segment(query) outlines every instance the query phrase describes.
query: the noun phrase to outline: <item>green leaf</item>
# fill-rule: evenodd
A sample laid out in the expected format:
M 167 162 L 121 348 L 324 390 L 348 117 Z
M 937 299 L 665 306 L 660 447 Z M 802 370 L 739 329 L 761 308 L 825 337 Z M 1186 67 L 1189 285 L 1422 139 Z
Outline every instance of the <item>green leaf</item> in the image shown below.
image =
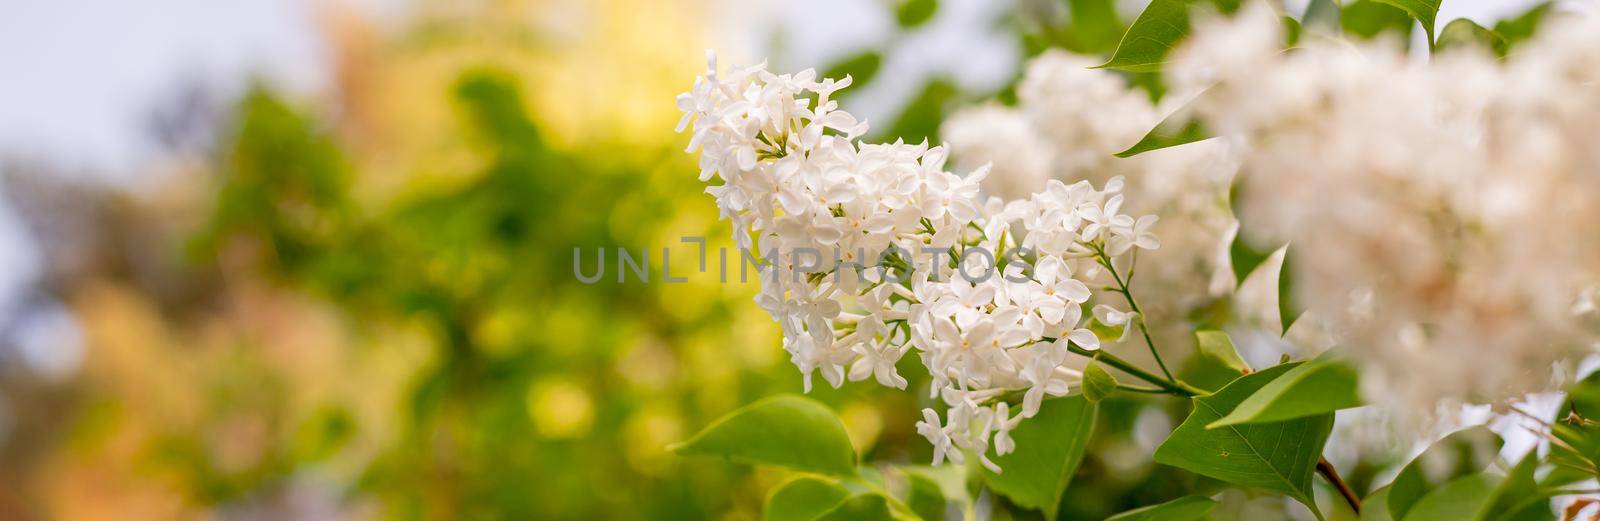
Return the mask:
M 1280 259 L 1277 281 L 1278 291 L 1278 309 L 1280 317 L 1281 333 L 1286 335 L 1290 328 L 1303 312 L 1294 298 L 1293 285 L 1294 279 L 1292 258 L 1289 244 L 1285 244 L 1275 251 L 1268 253 L 1263 253 L 1244 240 L 1244 230 L 1236 228 L 1233 232 L 1234 236 L 1229 246 L 1230 262 L 1236 278 L 1236 285 L 1242 285 L 1249 276 L 1274 255 L 1278 255 Z M 1230 193 L 1230 200 L 1237 200 L 1236 194 Z M 1240 187 L 1236 185 L 1232 188 L 1236 190 Z
M 1225 417 L 1207 426 L 1211 429 L 1242 424 L 1268 423 L 1331 413 L 1337 410 L 1363 405 L 1358 395 L 1356 370 L 1342 360 L 1320 359 L 1299 365 L 1263 386 L 1247 398 Z
M 1138 142 L 1129 148 L 1114 155 L 1120 158 L 1128 158 L 1144 152 L 1176 146 L 1203 140 L 1213 137 L 1200 120 L 1194 116 L 1192 107 L 1188 103 L 1167 117 L 1153 128 Z
M 848 498 L 814 519 L 816 521 L 890 521 L 898 519 L 891 511 L 886 497 L 876 493 L 862 493 Z
M 1567 390 L 1567 401 L 1556 419 L 1560 419 L 1569 413 L 1574 413 L 1583 418 L 1593 420 L 1600 419 L 1600 372 L 1595 372 L 1572 385 Z
M 908 489 L 906 502 L 908 507 L 922 519 L 930 521 L 938 521 L 944 519 L 947 502 L 942 485 L 931 477 L 920 472 L 903 471 L 902 473 L 907 479 Z
M 953 465 L 931 466 L 895 466 L 899 472 L 907 477 L 909 488 L 906 506 L 926 520 L 944 520 L 944 512 L 954 508 L 964 508 L 973 503 L 967 489 L 968 481 L 968 473 L 966 467 Z
M 1297 45 L 1303 31 L 1303 28 L 1300 22 L 1289 16 L 1282 16 L 1281 19 L 1285 37 L 1285 45 L 1291 48 Z
M 938 0 L 905 0 L 900 3 L 896 12 L 896 17 L 900 26 L 904 28 L 912 28 L 922 25 L 933 17 L 937 10 Z
M 1551 444 L 1548 459 L 1555 466 L 1540 482 L 1549 486 L 1561 486 L 1584 480 L 1597 478 L 1594 456 L 1597 452 L 1597 440 L 1593 428 L 1563 420 L 1550 424 L 1550 435 L 1560 442 Z
M 1199 496 L 1186 496 L 1166 503 L 1134 509 L 1108 517 L 1105 521 L 1194 521 L 1204 518 L 1218 503 L 1210 498 Z
M 1418 500 L 1402 519 L 1406 521 L 1473 520 L 1485 515 L 1489 506 L 1489 497 L 1498 483 L 1498 477 L 1481 473 L 1476 473 L 1460 477 L 1446 483 L 1430 492 Z
M 1413 20 L 1406 12 L 1394 6 L 1373 0 L 1357 0 L 1344 7 L 1340 20 L 1344 31 L 1364 39 L 1370 39 L 1387 31 L 1398 32 L 1403 41 L 1407 41 L 1413 26 Z
M 880 68 L 882 60 L 881 54 L 875 51 L 868 51 L 837 62 L 827 68 L 822 75 L 823 78 L 841 79 L 846 76 L 851 76 L 852 84 L 855 88 L 850 90 L 860 89 L 864 85 L 872 80 Z
M 1095 422 L 1096 406 L 1082 395 L 1071 395 L 1044 401 L 1038 415 L 1024 422 L 1011 432 L 1017 450 L 993 460 L 1004 470 L 1000 475 L 984 469 L 983 476 L 990 489 L 1008 498 L 1018 506 L 1042 511 L 1048 519 L 1054 519 L 1063 492 L 1081 462 Z
M 1090 361 L 1084 370 L 1082 380 L 1083 396 L 1092 403 L 1098 403 L 1116 392 L 1118 384 L 1114 376 L 1105 370 L 1096 362 Z
M 1550 499 L 1546 497 L 1539 497 L 1527 500 L 1515 506 L 1509 511 L 1497 516 L 1490 517 L 1495 521 L 1548 521 L 1555 518 L 1550 503 Z
M 1493 28 L 1494 32 L 1502 36 L 1506 41 L 1508 48 L 1529 39 L 1536 33 L 1539 26 L 1553 6 L 1553 2 L 1545 1 L 1531 8 L 1515 18 L 1504 19 L 1496 22 Z
M 953 465 L 930 466 L 926 465 L 903 465 L 895 467 L 905 474 L 914 474 L 928 480 L 937 485 L 942 496 L 948 501 L 955 501 L 965 503 L 971 502 L 967 489 L 967 480 L 968 474 L 964 467 Z
M 1083 54 L 1101 55 L 1114 50 L 1117 45 L 1125 27 L 1117 12 L 1114 0 L 1068 0 L 1069 14 L 1067 29 L 1061 36 L 1069 50 Z
M 1156 449 L 1154 460 L 1158 463 L 1177 467 L 1234 484 L 1283 493 L 1300 501 L 1317 513 L 1312 493 L 1312 473 L 1333 426 L 1333 415 L 1329 414 L 1274 423 L 1239 425 L 1212 430 L 1205 426 L 1230 413 L 1251 394 L 1299 364 L 1284 364 L 1239 378 L 1214 394 L 1194 397 L 1192 414 Z
M 889 139 L 899 138 L 911 143 L 924 141 L 939 142 L 938 128 L 944 117 L 949 104 L 954 100 L 959 92 L 954 83 L 949 78 L 939 77 L 929 81 L 915 98 L 906 105 L 889 130 Z
M 1389 492 L 1387 496 L 1388 510 L 1394 518 L 1402 518 L 1412 507 L 1431 487 L 1423 475 L 1421 469 L 1414 461 L 1402 469 L 1401 473 L 1396 476 L 1389 486 Z
M 1418 500 L 1440 483 L 1453 478 L 1479 472 L 1488 464 L 1480 459 L 1493 459 L 1492 453 L 1479 459 L 1475 453 L 1498 452 L 1500 438 L 1483 427 L 1475 427 L 1456 432 L 1437 442 L 1405 466 L 1390 484 L 1387 501 L 1389 513 L 1396 519 L 1405 519 Z M 1424 468 L 1448 467 L 1449 472 L 1441 476 L 1428 476 Z M 1491 440 L 1494 445 L 1493 450 L 1480 450 Z
M 1210 356 L 1192 356 L 1186 358 L 1178 368 L 1178 375 L 1180 379 L 1191 385 L 1208 393 L 1218 390 L 1242 376 L 1239 371 Z
M 1475 46 L 1479 46 L 1490 51 L 1501 57 L 1505 56 L 1508 48 L 1506 40 L 1498 34 L 1491 30 L 1483 27 L 1468 19 L 1462 18 L 1451 21 L 1440 32 L 1436 46 L 1437 51 Z
M 1430 41 L 1433 41 L 1435 20 L 1441 0 L 1375 0 L 1375 1 L 1397 7 L 1404 11 L 1414 19 L 1418 20 L 1422 25 Z
M 673 448 L 679 455 L 710 455 L 744 463 L 774 465 L 797 470 L 844 476 L 855 476 L 855 454 L 842 423 L 836 415 L 824 405 L 810 399 L 792 395 L 782 395 L 759 401 L 739 409 L 717 420 L 687 441 Z
M 1530 451 L 1527 455 L 1507 472 L 1506 476 L 1493 491 L 1488 502 L 1490 506 L 1480 519 L 1496 519 L 1496 517 L 1515 517 L 1525 515 L 1526 505 L 1529 501 L 1540 501 L 1545 503 L 1544 514 L 1549 516 L 1548 495 L 1541 492 L 1535 476 L 1539 463 L 1536 451 Z
M 1260 250 L 1249 244 L 1243 237 L 1243 229 L 1235 230 L 1234 236 L 1229 246 L 1229 253 L 1232 270 L 1236 278 L 1236 286 L 1243 283 L 1257 268 L 1269 258 L 1272 252 Z
M 1198 350 L 1202 354 L 1213 358 L 1230 368 L 1235 370 L 1241 374 L 1250 373 L 1251 369 L 1238 353 L 1230 338 L 1225 332 L 1214 330 L 1200 330 L 1195 332 Z
M 1167 55 L 1181 39 L 1187 35 L 1190 29 L 1188 3 L 1183 0 L 1153 0 L 1135 20 L 1124 34 L 1110 60 L 1095 68 L 1109 68 L 1135 72 L 1151 72 L 1159 70 Z
M 1278 307 L 1281 325 L 1281 335 L 1286 335 L 1292 325 L 1303 313 L 1296 300 L 1293 288 L 1294 279 L 1293 266 L 1290 245 L 1286 244 L 1280 248 L 1281 254 L 1281 262 L 1278 277 Z
M 850 492 L 842 486 L 821 478 L 805 476 L 792 480 L 777 488 L 767 499 L 763 508 L 762 520 L 767 521 L 810 521 L 837 506 L 850 496 Z
M 1550 419 L 1550 433 L 1560 442 L 1551 444 L 1549 461 L 1557 466 L 1542 480 L 1549 485 L 1562 485 L 1585 479 L 1595 478 L 1597 473 L 1593 470 L 1600 459 L 1600 430 L 1595 427 L 1594 421 L 1600 418 L 1600 373 L 1594 373 L 1567 388 L 1567 398 L 1555 416 Z
M 1369 494 L 1366 498 L 1362 500 L 1362 509 L 1359 517 L 1359 521 L 1395 521 L 1390 514 L 1387 503 L 1389 488 L 1385 486 Z
M 881 491 L 886 489 L 887 485 L 887 481 L 883 473 L 876 468 L 870 465 L 862 465 L 857 467 L 857 474 L 859 478 L 859 483 L 864 484 L 874 490 Z M 859 490 L 852 488 L 853 492 Z

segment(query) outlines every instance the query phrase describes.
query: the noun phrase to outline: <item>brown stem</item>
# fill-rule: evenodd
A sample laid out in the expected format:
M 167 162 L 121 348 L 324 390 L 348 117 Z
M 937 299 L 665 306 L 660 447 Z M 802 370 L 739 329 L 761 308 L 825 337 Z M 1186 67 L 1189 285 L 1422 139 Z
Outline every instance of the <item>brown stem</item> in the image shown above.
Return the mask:
M 1361 505 L 1359 497 L 1340 476 L 1332 464 L 1325 458 L 1319 458 L 1316 468 L 1317 472 L 1329 481 L 1339 492 L 1355 513 L 1360 514 Z

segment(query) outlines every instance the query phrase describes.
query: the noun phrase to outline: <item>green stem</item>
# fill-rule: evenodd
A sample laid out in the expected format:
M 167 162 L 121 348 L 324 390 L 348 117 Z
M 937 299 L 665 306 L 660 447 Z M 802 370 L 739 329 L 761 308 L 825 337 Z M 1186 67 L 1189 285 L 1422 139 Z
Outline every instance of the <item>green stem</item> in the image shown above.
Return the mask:
M 1137 314 L 1138 328 L 1152 356 L 1167 379 L 1174 382 L 1176 380 L 1165 364 L 1148 330 L 1144 313 L 1131 293 L 1128 285 L 1115 268 L 1109 257 L 1102 248 L 1095 247 L 1095 252 L 1101 263 L 1112 275 L 1117 285 L 1117 292 L 1123 295 L 1132 312 Z M 1132 274 L 1130 269 L 1130 279 Z
M 1170 394 L 1169 390 L 1158 388 L 1140 387 L 1118 383 L 1116 387 L 1119 390 L 1127 392 L 1146 394 Z
M 1159 375 L 1147 371 L 1129 362 L 1104 351 L 1085 349 L 1075 344 L 1068 343 L 1069 352 L 1087 357 L 1105 364 L 1153 385 L 1168 393 L 1184 397 L 1189 397 L 1208 393 L 1203 390 L 1178 380 L 1163 378 Z M 1045 339 L 1051 341 L 1054 339 Z

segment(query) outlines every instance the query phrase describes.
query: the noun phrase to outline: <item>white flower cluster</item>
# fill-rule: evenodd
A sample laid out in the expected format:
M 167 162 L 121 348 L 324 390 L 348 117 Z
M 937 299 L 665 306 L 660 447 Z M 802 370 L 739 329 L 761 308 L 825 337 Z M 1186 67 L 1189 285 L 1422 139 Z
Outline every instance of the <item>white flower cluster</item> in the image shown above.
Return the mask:
M 990 444 L 1002 456 L 1015 448 L 1008 432 L 1037 411 L 1046 395 L 1061 396 L 1082 376 L 1068 361 L 1070 351 L 1086 352 L 1100 347 L 1083 310 L 1095 299 L 1089 285 L 1133 250 L 1158 248 L 1153 217 L 1123 215 L 1120 177 L 1097 189 L 1086 181 L 1068 185 L 1054 180 L 1027 199 L 1008 202 L 979 196 L 984 167 L 962 177 L 944 170 L 945 149 L 924 144 L 865 144 L 855 140 L 868 129 L 829 98 L 851 80 L 816 79 L 812 71 L 777 76 L 759 65 L 720 75 L 712 58 L 706 75 L 677 100 L 685 115 L 678 130 L 694 125 L 689 152 L 699 151 L 702 181 L 723 180 L 709 187 L 724 217 L 734 222 L 736 240 L 770 263 L 756 301 L 782 325 L 784 347 L 804 376 L 807 391 L 816 372 L 832 385 L 872 378 L 889 387 L 906 388 L 896 364 L 914 350 L 928 372 L 932 394 L 950 406 L 943 422 L 931 408 L 917 429 L 935 445 L 935 461 L 962 461 L 965 450 L 998 471 L 987 455 Z M 1129 313 L 1099 303 L 1092 309 L 1106 321 L 1126 324 Z M 1018 411 L 1004 400 L 1014 392 L 1024 395 Z
M 1163 228 L 1156 232 L 1168 240 L 1162 249 L 1141 261 L 1141 277 L 1148 285 L 1165 289 L 1140 303 L 1151 314 L 1166 317 L 1181 316 L 1234 288 L 1224 243 L 1234 222 L 1228 203 L 1228 191 L 1238 166 L 1237 154 L 1227 142 L 1216 140 L 1149 152 L 1125 159 L 1114 156 L 1137 142 L 1174 107 L 1193 96 L 1177 93 L 1167 95 L 1160 105 L 1151 102 L 1148 96 L 1111 71 L 1091 68 L 1098 60 L 1053 49 L 1031 60 L 1018 87 L 1016 107 L 988 104 L 958 111 L 940 127 L 958 167 L 993 166 L 981 187 L 986 193 L 1006 198 L 1023 197 L 1042 188 L 1049 179 L 1100 182 L 1115 176 L 1126 176 L 1139 198 L 1132 211 L 1160 215 Z M 1190 333 L 1184 321 L 1162 321 L 1154 334 L 1166 344 L 1187 343 Z
M 1125 81 L 1110 71 L 1089 68 L 1097 63 L 1091 58 L 1053 49 L 1031 60 L 1017 89 L 1018 108 L 1012 109 L 994 103 L 955 113 L 941 128 L 960 164 L 967 166 L 993 162 L 996 171 L 984 183 L 985 192 L 1005 198 L 1020 198 L 1039 190 L 1047 179 L 1103 181 L 1111 176 L 1138 172 L 1135 162 L 1113 156 L 1132 145 L 1160 120 L 1160 112 L 1143 92 L 1129 88 Z
M 1244 159 L 1240 205 L 1244 232 L 1276 242 L 1293 242 L 1300 299 L 1332 325 L 1332 339 L 1368 365 L 1369 395 L 1400 398 L 1393 405 L 1406 410 L 1431 410 L 1440 400 L 1497 401 L 1551 384 L 1551 364 L 1594 349 L 1593 308 L 1584 297 L 1600 277 L 1600 169 L 1600 148 L 1593 145 L 1600 132 L 1600 22 L 1555 19 L 1507 59 L 1499 60 L 1479 48 L 1448 49 L 1428 59 L 1387 42 L 1349 44 L 1306 39 L 1295 52 L 1281 53 L 1281 23 L 1267 8 L 1257 8 L 1197 32 L 1169 63 L 1170 80 L 1181 89 L 1208 89 L 1194 104 L 1211 129 L 1240 144 Z

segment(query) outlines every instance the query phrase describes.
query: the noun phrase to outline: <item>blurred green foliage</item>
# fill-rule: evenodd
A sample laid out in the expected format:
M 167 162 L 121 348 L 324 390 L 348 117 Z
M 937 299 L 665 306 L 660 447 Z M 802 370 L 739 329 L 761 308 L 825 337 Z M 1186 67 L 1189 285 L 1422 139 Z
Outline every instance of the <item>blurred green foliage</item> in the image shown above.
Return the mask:
M 650 220 L 664 220 L 674 192 L 637 180 L 646 165 L 554 151 L 543 139 L 539 125 L 529 117 L 515 82 L 500 71 L 476 70 L 463 74 L 451 94 L 483 166 L 452 185 L 420 188 L 378 205 L 359 205 L 351 192 L 355 175 L 329 127 L 259 88 L 239 103 L 237 128 L 223 157 L 221 184 L 212 218 L 192 246 L 195 255 L 210 256 L 219 248 L 246 246 L 269 277 L 326 299 L 346 313 L 354 324 L 393 320 L 420 324 L 436 347 L 433 360 L 416 376 L 402 411 L 404 432 L 369 464 L 357 490 L 383 498 L 384 510 L 399 518 L 581 518 L 604 517 L 707 518 L 727 509 L 728 495 L 703 492 L 730 489 L 743 470 L 707 464 L 689 479 L 655 479 L 630 469 L 627 423 L 643 397 L 611 367 L 641 328 L 674 346 L 720 323 L 725 312 L 716 308 L 686 324 L 669 320 L 656 285 L 581 284 L 571 274 L 571 251 L 620 246 L 643 247 L 646 234 L 620 236 L 610 222 L 622 204 L 643 204 L 629 210 Z M 567 413 L 589 416 L 571 438 L 541 436 L 529 402 L 542 399 L 529 385 L 549 376 L 576 385 Z M 216 485 L 227 481 L 194 469 L 200 499 L 209 502 L 228 500 L 248 488 Z M 316 437 L 297 449 L 313 456 L 331 451 L 339 435 Z M 696 422 L 696 404 L 686 395 L 663 398 Z M 761 396 L 765 382 L 756 378 L 741 396 Z M 361 428 L 345 421 L 329 420 L 330 432 Z M 575 327 L 585 330 L 582 339 L 562 334 Z M 577 316 L 578 324 L 559 323 Z

